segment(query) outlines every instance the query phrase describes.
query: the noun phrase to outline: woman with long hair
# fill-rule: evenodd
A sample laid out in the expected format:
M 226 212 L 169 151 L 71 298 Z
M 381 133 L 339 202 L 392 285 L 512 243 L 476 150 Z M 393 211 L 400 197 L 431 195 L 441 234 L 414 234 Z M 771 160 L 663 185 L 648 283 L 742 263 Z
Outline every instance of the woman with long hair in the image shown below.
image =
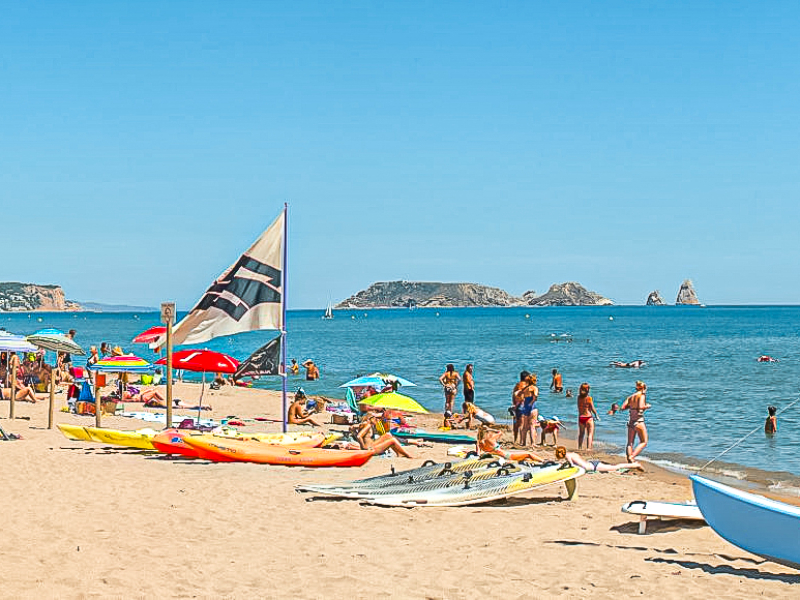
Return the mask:
M 589 384 L 584 382 L 580 385 L 579 394 L 577 400 L 579 432 L 578 441 L 578 448 L 581 449 L 585 438 L 587 445 L 587 450 L 592 450 L 593 446 L 593 439 L 595 427 L 595 422 L 600 420 L 593 403 L 593 399 L 589 394 L 590 388 Z

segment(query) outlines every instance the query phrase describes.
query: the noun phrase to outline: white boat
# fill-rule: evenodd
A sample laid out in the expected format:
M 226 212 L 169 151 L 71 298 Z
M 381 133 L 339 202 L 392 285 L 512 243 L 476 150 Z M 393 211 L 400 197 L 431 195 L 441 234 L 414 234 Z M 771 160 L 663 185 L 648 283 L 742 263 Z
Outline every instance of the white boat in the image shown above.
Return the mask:
M 327 306 L 326 310 L 322 318 L 328 320 L 333 319 L 332 304 L 329 302 Z
M 695 475 L 691 477 L 696 503 L 709 526 L 719 535 L 734 545 L 768 560 L 796 569 L 800 570 L 800 507 L 773 500 L 724 485 L 718 482 Z

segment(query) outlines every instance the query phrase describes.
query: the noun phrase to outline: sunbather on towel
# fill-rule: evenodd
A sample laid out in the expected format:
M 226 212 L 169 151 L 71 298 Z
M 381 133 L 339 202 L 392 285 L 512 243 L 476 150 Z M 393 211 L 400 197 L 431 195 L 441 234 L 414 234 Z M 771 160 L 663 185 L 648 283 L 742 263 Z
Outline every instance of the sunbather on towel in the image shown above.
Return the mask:
M 154 408 L 166 408 L 166 402 L 157 392 L 151 395 L 149 392 L 155 392 L 155 390 L 148 390 L 140 394 L 140 396 L 150 396 L 148 400 L 144 400 L 144 406 Z M 179 399 L 173 399 L 173 407 L 191 410 L 212 410 L 211 405 L 189 405 L 185 404 Z
M 637 470 L 644 471 L 643 467 L 637 462 L 615 464 L 615 465 L 608 464 L 598 460 L 590 460 L 588 461 L 575 452 L 567 452 L 565 448 L 562 446 L 556 449 L 556 458 L 560 460 L 565 460 L 573 466 L 581 467 L 588 473 L 601 473 L 616 472 L 624 470 Z
M 163 403 L 163 406 L 166 407 L 166 399 L 155 389 L 150 389 L 139 391 L 131 387 L 123 391 L 123 400 L 129 402 L 139 402 L 146 403 L 153 400 Z

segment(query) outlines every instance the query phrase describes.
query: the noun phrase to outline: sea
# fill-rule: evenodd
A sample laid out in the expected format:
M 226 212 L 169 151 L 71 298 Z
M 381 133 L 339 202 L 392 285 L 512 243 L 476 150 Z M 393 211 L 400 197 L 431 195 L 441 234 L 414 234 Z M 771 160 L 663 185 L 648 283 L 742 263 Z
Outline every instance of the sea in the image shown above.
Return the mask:
M 343 382 L 377 370 L 398 375 L 417 384 L 401 389 L 431 411 L 443 411 L 443 394 L 438 378 L 450 362 L 462 373 L 466 363 L 474 364 L 477 404 L 501 420 L 508 419 L 511 391 L 523 369 L 539 374 L 540 414 L 560 417 L 569 436 L 577 436 L 576 401 L 548 391 L 553 367 L 563 372 L 564 386 L 576 394 L 581 382 L 588 382 L 601 419 L 597 426 L 596 443 L 612 454 L 625 451 L 627 413 L 608 417 L 606 410 L 632 393 L 637 378 L 647 383 L 650 408 L 646 414 L 650 440 L 644 457 L 677 470 L 691 471 L 717 458 L 705 471 L 746 482 L 756 482 L 788 495 L 800 495 L 800 306 L 607 306 L 595 307 L 444 308 L 335 310 L 333 319 L 323 319 L 324 309 L 288 311 L 287 353 L 300 363 L 310 358 L 320 366 L 321 379 L 307 382 L 301 376 L 290 376 L 288 386 L 291 393 L 302 386 L 306 393 L 344 398 Z M 46 327 L 77 330 L 76 341 L 87 349 L 104 341 L 150 360 L 158 358 L 145 346 L 130 343 L 135 335 L 159 323 L 159 313 L 6 313 L 0 316 L 0 326 L 14 333 L 29 334 Z M 244 359 L 277 334 L 262 330 L 212 340 L 202 346 Z M 763 427 L 769 405 L 777 406 L 779 430 L 775 436 L 764 435 Z M 280 390 L 280 377 L 259 379 L 255 386 Z M 640 369 L 614 368 L 611 361 L 646 361 Z M 778 362 L 757 362 L 760 355 L 773 356 Z

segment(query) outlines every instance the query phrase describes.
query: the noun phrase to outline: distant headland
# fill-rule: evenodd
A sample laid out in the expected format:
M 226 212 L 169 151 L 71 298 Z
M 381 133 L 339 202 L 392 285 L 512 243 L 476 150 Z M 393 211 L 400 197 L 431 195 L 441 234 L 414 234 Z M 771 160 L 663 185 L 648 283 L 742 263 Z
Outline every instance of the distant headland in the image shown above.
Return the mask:
M 31 312 L 35 311 L 48 312 L 143 312 L 157 311 L 157 309 L 150 307 L 105 304 L 92 302 L 80 302 L 66 299 L 63 289 L 58 285 L 53 285 L 13 282 L 0 282 L 0 312 Z
M 394 281 L 392 282 L 377 282 L 338 304 L 336 308 L 466 307 L 497 306 L 501 307 L 518 306 L 570 306 L 593 305 L 613 305 L 612 301 L 573 282 L 552 285 L 546 294 L 538 295 L 533 291 L 526 292 L 520 297 L 514 296 L 499 288 L 473 283 L 457 283 Z

